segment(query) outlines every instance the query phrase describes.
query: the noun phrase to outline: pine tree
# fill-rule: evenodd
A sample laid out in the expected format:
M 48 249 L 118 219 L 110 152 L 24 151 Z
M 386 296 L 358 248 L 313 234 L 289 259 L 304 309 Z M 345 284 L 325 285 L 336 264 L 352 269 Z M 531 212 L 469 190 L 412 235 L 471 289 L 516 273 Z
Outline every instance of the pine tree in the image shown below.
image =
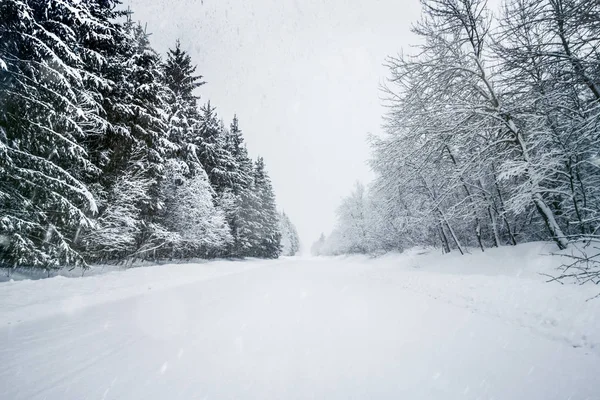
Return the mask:
M 192 138 L 192 142 L 196 150 L 198 158 L 207 174 L 214 190 L 219 194 L 223 193 L 226 189 L 232 189 L 233 182 L 237 173 L 237 166 L 228 146 L 227 139 L 227 133 L 221 121 L 219 121 L 215 108 L 209 102 L 201 108 L 199 125 Z
M 235 170 L 230 176 L 230 189 L 226 194 L 230 199 L 229 205 L 226 209 L 231 232 L 234 240 L 229 253 L 234 256 L 242 256 L 249 255 L 250 249 L 258 243 L 258 208 L 259 200 L 254 190 L 253 164 L 248 154 L 244 141 L 242 132 L 239 127 L 239 121 L 235 115 L 230 127 L 226 134 L 226 146 L 233 159 Z
M 259 208 L 258 218 L 258 244 L 252 251 L 255 256 L 263 258 L 277 258 L 281 252 L 281 235 L 278 228 L 278 214 L 276 208 L 275 197 L 269 176 L 266 171 L 263 158 L 259 157 L 255 163 L 254 174 L 254 190 L 257 196 Z
M 236 205 L 234 217 L 235 217 L 232 227 L 232 234 L 234 238 L 231 254 L 238 257 L 263 257 L 258 250 L 261 242 L 262 224 L 260 199 L 255 189 L 255 184 L 253 180 L 247 189 L 241 191 L 236 197 Z
M 194 105 L 199 98 L 194 93 L 195 89 L 205 84 L 201 75 L 195 75 L 197 67 L 192 65 L 191 57 L 188 53 L 181 49 L 181 45 L 179 40 L 177 40 L 174 49 L 169 49 L 167 53 L 167 59 L 164 64 L 165 81 L 174 96 L 186 103 Z
M 299 250 L 300 246 L 300 242 L 299 237 L 297 231 L 295 227 L 285 212 L 281 212 L 279 215 L 279 229 L 281 236 L 281 255 L 286 256 L 293 256 L 297 254 Z
M 204 83 L 201 75 L 195 75 L 196 67 L 192 65 L 191 57 L 182 49 L 179 41 L 177 41 L 174 49 L 170 49 L 167 54 L 167 58 L 163 65 L 163 79 L 168 91 L 166 98 L 168 109 L 167 113 L 168 139 L 174 145 L 170 157 L 184 160 L 188 165 L 190 174 L 202 173 L 203 169 L 197 154 L 198 153 L 194 139 L 198 134 L 200 119 L 197 102 L 199 98 L 193 92 Z
M 8 265 L 53 268 L 63 265 L 85 265 L 83 258 L 74 248 L 80 229 L 93 226 L 90 217 L 97 212 L 96 202 L 86 183 L 95 179 L 101 171 L 90 161 L 88 146 L 90 139 L 107 125 L 99 106 L 97 89 L 107 82 L 91 68 L 93 57 L 98 65 L 105 61 L 102 54 L 95 53 L 90 42 L 111 30 L 104 20 L 98 18 L 85 3 L 7 0 L 0 3 L 0 57 L 2 64 L 0 79 L 0 233 L 9 244 L 0 250 L 0 262 Z

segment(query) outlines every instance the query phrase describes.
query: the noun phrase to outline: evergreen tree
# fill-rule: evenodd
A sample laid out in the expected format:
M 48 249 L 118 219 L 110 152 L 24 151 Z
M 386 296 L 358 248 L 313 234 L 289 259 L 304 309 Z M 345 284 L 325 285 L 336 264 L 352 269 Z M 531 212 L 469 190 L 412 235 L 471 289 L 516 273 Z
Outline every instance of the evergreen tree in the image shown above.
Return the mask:
M 275 197 L 269 176 L 266 171 L 263 158 L 259 157 L 255 163 L 254 174 L 254 189 L 258 199 L 258 241 L 257 245 L 252 251 L 255 256 L 263 258 L 277 258 L 281 252 L 281 235 L 278 228 L 278 214 L 276 208 Z
M 281 255 L 286 256 L 293 256 L 297 254 L 299 250 L 300 246 L 299 236 L 295 227 L 285 212 L 281 212 L 279 215 L 279 229 L 281 236 Z
M 202 75 L 195 75 L 197 67 L 192 65 L 191 57 L 188 53 L 181 49 L 181 45 L 179 40 L 177 40 L 174 49 L 169 49 L 167 53 L 167 59 L 164 64 L 165 81 L 174 96 L 183 102 L 194 106 L 199 98 L 194 94 L 194 90 L 206 83 L 202 79 Z
M 0 3 L 0 58 L 2 66 L 0 73 L 0 235 L 4 236 L 8 245 L 0 249 L 0 262 L 13 266 L 20 265 L 48 268 L 54 268 L 60 265 L 85 265 L 83 258 L 73 249 L 80 229 L 93 226 L 90 217 L 97 212 L 96 202 L 86 183 L 96 179 L 100 171 L 90 160 L 88 143 L 93 136 L 101 132 L 107 124 L 97 101 L 99 97 L 96 89 L 108 83 L 90 67 L 105 62 L 103 55 L 96 53 L 91 45 L 91 40 L 98 40 L 110 30 L 105 21 L 96 17 L 86 3 L 64 2 L 7 0 Z
M 227 144 L 227 133 L 221 121 L 219 121 L 215 108 L 209 102 L 200 108 L 200 122 L 192 140 L 199 159 L 210 180 L 211 184 L 215 191 L 219 194 L 223 193 L 226 189 L 232 189 L 234 177 L 237 173 L 237 166 Z
M 260 247 L 262 230 L 261 207 L 260 199 L 255 189 L 255 182 L 252 180 L 247 189 L 241 191 L 235 199 L 236 205 L 234 214 L 235 218 L 232 227 L 232 234 L 234 238 L 232 245 L 232 255 L 240 257 L 252 256 L 253 257 L 261 257 L 261 253 L 257 249 Z
M 237 116 L 235 116 L 226 135 L 226 146 L 233 159 L 233 165 L 235 169 L 235 173 L 230 174 L 230 190 L 225 194 L 230 198 L 229 207 L 226 208 L 232 235 L 234 240 L 229 253 L 235 256 L 247 255 L 250 248 L 254 246 L 257 241 L 256 233 L 258 229 L 258 199 L 254 191 L 253 163 L 248 154 L 242 132 L 239 127 Z
M 204 83 L 201 75 L 195 75 L 196 67 L 192 65 L 191 57 L 182 49 L 179 41 L 177 41 L 174 49 L 170 49 L 167 54 L 167 58 L 163 65 L 163 79 L 167 89 L 166 101 L 168 106 L 167 114 L 168 138 L 173 145 L 170 157 L 184 160 L 188 165 L 190 174 L 202 173 L 202 166 L 198 157 L 196 145 L 194 141 L 198 134 L 198 129 L 200 122 L 200 116 L 197 104 L 198 98 L 193 92 Z

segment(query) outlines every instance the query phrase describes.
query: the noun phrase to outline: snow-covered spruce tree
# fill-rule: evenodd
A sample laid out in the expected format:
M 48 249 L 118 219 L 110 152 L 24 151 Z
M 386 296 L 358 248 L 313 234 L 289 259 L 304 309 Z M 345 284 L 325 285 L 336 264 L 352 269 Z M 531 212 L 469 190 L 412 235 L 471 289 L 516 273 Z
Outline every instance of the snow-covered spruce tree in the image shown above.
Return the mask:
M 279 229 L 281 236 L 281 255 L 286 256 L 293 256 L 297 254 L 300 248 L 300 242 L 298 234 L 296 228 L 293 224 L 290 219 L 284 211 L 279 214 Z
M 110 27 L 94 12 L 100 7 L 96 3 L 6 0 L 0 2 L 0 112 L 0 233 L 9 244 L 0 250 L 0 262 L 6 265 L 54 268 L 60 265 L 85 265 L 83 258 L 74 248 L 80 229 L 92 226 L 90 218 L 97 210 L 96 201 L 85 183 L 96 179 L 100 170 L 90 161 L 89 146 L 92 137 L 102 132 L 107 123 L 100 108 L 98 90 L 108 83 L 92 66 L 105 63 L 104 56 L 96 52 L 91 41 L 110 41 Z
M 254 188 L 254 182 L 253 163 L 248 154 L 238 120 L 235 115 L 229 130 L 225 131 L 226 137 L 226 146 L 234 161 L 234 173 L 229 173 L 229 189 L 225 194 L 231 198 L 230 207 L 223 206 L 227 213 L 227 217 L 233 238 L 233 242 L 228 252 L 231 256 L 244 256 L 250 254 L 250 249 L 258 244 L 259 217 L 259 200 Z
M 168 102 L 170 106 L 169 123 L 169 138 L 176 148 L 173 158 L 179 161 L 185 161 L 188 167 L 183 173 L 186 179 L 192 179 L 198 174 L 207 174 L 211 186 L 213 202 L 216 208 L 225 213 L 227 222 L 232 223 L 231 230 L 233 240 L 226 249 L 222 249 L 220 254 L 239 256 L 278 257 L 279 238 L 276 232 L 271 232 L 271 226 L 276 226 L 276 211 L 274 205 L 274 198 L 268 177 L 266 183 L 257 178 L 251 161 L 248 157 L 236 119 L 230 132 L 224 128 L 210 103 L 199 109 L 193 91 L 202 84 L 201 77 L 194 75 L 195 69 L 188 54 L 183 51 L 178 43 L 174 50 L 170 50 L 164 65 L 164 79 L 170 91 Z M 169 213 L 165 212 L 164 221 L 174 232 L 178 232 L 174 224 L 169 224 Z
M 164 197 L 160 189 L 164 174 L 164 166 L 166 159 L 174 154 L 177 146 L 168 138 L 169 128 L 167 118 L 169 110 L 167 100 L 170 92 L 164 81 L 163 70 L 160 57 L 150 46 L 148 35 L 139 24 L 129 28 L 133 36 L 134 51 L 131 59 L 132 65 L 131 74 L 129 80 L 134 82 L 133 89 L 134 93 L 132 110 L 133 120 L 132 132 L 137 144 L 142 146 L 145 154 L 142 155 L 144 177 L 150 180 L 146 199 L 140 203 L 142 231 L 137 241 L 136 258 L 152 258 L 155 254 L 154 250 L 163 245 L 166 239 L 164 236 L 165 228 L 159 224 L 160 213 L 164 206 Z M 140 161 L 133 157 L 134 161 L 139 165 Z
M 258 250 L 260 246 L 262 239 L 263 226 L 261 201 L 258 193 L 255 189 L 255 183 L 253 178 L 249 187 L 239 192 L 236 198 L 235 218 L 233 228 L 234 241 L 232 244 L 231 254 L 237 257 L 262 257 Z
M 275 197 L 270 179 L 266 170 L 263 158 L 259 157 L 255 163 L 254 172 L 254 189 L 258 201 L 257 230 L 258 242 L 254 244 L 250 251 L 253 256 L 264 258 L 277 258 L 281 252 L 281 235 L 278 228 L 278 215 L 276 207 Z
M 177 41 L 174 49 L 168 51 L 166 60 L 163 64 L 163 78 L 168 91 L 166 99 L 168 107 L 167 113 L 168 135 L 169 141 L 175 145 L 169 157 L 183 160 L 187 163 L 190 174 L 203 173 L 203 169 L 197 154 L 197 148 L 193 141 L 198 135 L 200 116 L 197 103 L 199 98 L 194 94 L 195 90 L 204 84 L 200 75 L 195 75 L 196 67 L 192 65 L 191 57 L 182 49 L 179 41 Z
M 227 189 L 231 189 L 237 173 L 237 165 L 230 151 L 227 141 L 228 139 L 226 130 L 219 119 L 215 109 L 209 102 L 200 108 L 200 118 L 198 128 L 191 139 L 195 147 L 199 159 L 210 180 L 212 186 L 217 193 L 222 193 Z

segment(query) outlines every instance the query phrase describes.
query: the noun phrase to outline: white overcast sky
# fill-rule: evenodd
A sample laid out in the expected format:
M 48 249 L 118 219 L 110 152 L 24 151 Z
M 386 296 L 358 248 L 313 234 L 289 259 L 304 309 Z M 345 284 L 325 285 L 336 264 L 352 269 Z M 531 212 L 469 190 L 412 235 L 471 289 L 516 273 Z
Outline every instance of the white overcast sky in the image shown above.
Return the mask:
M 235 112 L 244 132 L 250 154 L 263 156 L 274 185 L 278 206 L 288 214 L 298 229 L 305 249 L 322 233 L 329 233 L 335 222 L 335 210 L 341 198 L 349 193 L 355 181 L 369 182 L 372 175 L 366 163 L 370 152 L 365 138 L 369 133 L 380 134 L 383 110 L 379 86 L 388 75 L 383 65 L 386 55 L 395 55 L 415 41 L 409 26 L 420 16 L 419 0 L 124 0 L 125 6 L 130 6 L 136 19 L 146 23 L 154 47 L 162 53 L 178 39 L 190 54 L 207 82 L 199 91 L 203 102 L 210 100 L 228 125 Z

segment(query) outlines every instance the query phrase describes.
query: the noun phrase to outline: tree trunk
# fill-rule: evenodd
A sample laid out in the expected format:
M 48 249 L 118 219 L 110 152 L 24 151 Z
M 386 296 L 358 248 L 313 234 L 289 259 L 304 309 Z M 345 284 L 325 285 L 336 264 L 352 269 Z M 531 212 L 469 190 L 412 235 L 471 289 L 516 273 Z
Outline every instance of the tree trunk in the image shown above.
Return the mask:
M 450 248 L 447 237 L 443 229 L 443 226 L 441 220 L 437 223 L 439 224 L 438 228 L 440 236 L 440 239 L 442 243 L 443 253 L 445 254 L 450 253 Z
M 463 177 L 460 175 L 460 181 L 466 194 L 468 200 L 471 207 L 472 213 L 475 223 L 474 232 L 478 243 L 482 252 L 484 252 L 484 248 L 481 235 L 481 223 L 480 219 L 477 215 L 476 207 L 473 201 L 471 193 Z M 458 168 L 458 164 L 454 155 L 450 149 L 448 145 L 444 145 L 444 146 L 450 157 L 454 165 Z
M 462 246 L 455 233 L 454 230 L 447 219 L 444 214 L 438 206 L 437 209 L 441 216 L 448 229 L 453 240 L 457 248 L 461 254 L 462 256 L 465 253 Z
M 489 205 L 488 208 L 488 213 L 490 217 L 493 235 L 494 242 L 494 246 L 496 247 L 500 247 L 501 243 L 497 227 L 497 222 L 492 209 L 491 205 Z
M 542 217 L 553 239 L 561 251 L 562 250 L 566 249 L 568 245 L 567 239 L 556 221 L 553 213 L 544 201 L 539 193 L 535 193 L 533 196 L 533 200 L 536 207 L 538 211 Z
M 533 190 L 531 194 L 532 200 L 538 211 L 544 220 L 549 231 L 553 239 L 561 251 L 566 248 L 568 243 L 565 235 L 556 221 L 554 214 L 542 198 L 541 194 L 537 189 L 537 185 L 533 181 L 530 170 L 527 167 L 526 172 L 527 177 L 532 184 Z M 513 121 L 509 117 L 508 123 L 512 131 L 515 135 L 516 140 L 519 145 L 525 162 L 530 166 L 529 153 L 521 133 L 517 128 Z

